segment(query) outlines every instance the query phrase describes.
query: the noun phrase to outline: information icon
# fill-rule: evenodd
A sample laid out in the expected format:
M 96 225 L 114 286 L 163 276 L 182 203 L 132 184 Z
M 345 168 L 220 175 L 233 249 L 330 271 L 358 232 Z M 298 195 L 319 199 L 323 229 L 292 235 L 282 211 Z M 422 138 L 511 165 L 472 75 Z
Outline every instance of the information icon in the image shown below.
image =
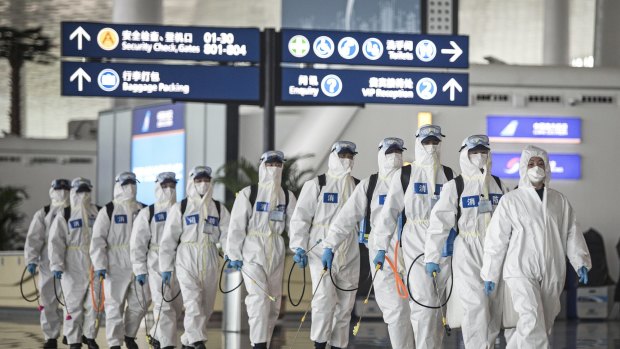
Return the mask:
M 342 82 L 340 78 L 333 74 L 331 74 L 324 77 L 321 82 L 321 90 L 325 95 L 329 97 L 333 97 L 337 96 L 341 93 L 342 89 Z

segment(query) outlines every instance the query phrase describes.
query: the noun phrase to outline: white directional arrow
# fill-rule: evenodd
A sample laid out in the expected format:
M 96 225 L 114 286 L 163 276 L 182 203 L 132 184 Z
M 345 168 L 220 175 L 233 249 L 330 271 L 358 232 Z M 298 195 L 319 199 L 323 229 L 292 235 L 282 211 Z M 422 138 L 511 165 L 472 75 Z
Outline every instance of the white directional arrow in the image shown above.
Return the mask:
M 461 48 L 453 41 L 450 41 L 450 45 L 452 46 L 452 49 L 447 48 L 441 49 L 441 53 L 444 54 L 452 55 L 452 57 L 448 61 L 453 62 L 457 60 L 463 52 Z
M 83 91 L 83 80 L 86 80 L 87 82 L 91 82 L 91 77 L 81 68 L 80 68 L 74 72 L 70 78 L 70 81 L 73 82 L 77 77 L 78 81 L 78 91 Z
M 458 82 L 453 78 L 452 78 L 443 86 L 442 91 L 444 92 L 449 89 L 450 89 L 450 101 L 454 101 L 455 99 L 455 90 L 458 90 L 458 92 L 462 92 L 462 88 Z
M 85 39 L 90 42 L 91 38 L 87 32 L 80 26 L 74 31 L 73 31 L 69 38 L 71 40 L 75 39 L 77 36 L 77 48 L 78 50 L 82 50 L 82 40 Z

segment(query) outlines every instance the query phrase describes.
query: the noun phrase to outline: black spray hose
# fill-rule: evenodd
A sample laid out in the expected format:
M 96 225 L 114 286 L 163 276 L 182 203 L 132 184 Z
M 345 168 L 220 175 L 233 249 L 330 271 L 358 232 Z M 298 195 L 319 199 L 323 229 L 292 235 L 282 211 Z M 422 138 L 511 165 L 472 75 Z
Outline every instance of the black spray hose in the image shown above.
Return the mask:
M 219 282 L 218 284 L 220 292 L 221 292 L 224 294 L 232 293 L 233 292 L 239 288 L 243 283 L 243 278 L 237 286 L 232 289 L 227 291 L 223 290 L 222 283 L 222 279 L 224 272 L 225 269 L 227 265 L 228 260 L 225 260 L 222 266 L 220 273 Z
M 439 309 L 446 306 L 452 294 L 454 281 L 454 276 L 452 266 L 453 257 L 450 258 L 451 280 L 450 291 L 447 297 L 445 302 L 439 306 L 431 306 L 423 304 L 417 301 L 412 295 L 410 287 L 410 274 L 414 264 L 425 254 L 422 253 L 415 258 L 408 269 L 407 276 L 407 289 L 411 300 L 417 304 L 425 308 L 432 309 Z
M 331 280 L 334 285 L 338 290 L 346 292 L 353 292 L 358 290 L 359 288 L 359 284 L 358 287 L 349 289 L 345 289 L 337 285 L 337 284 L 334 280 L 332 272 L 332 270 L 330 267 L 329 271 Z M 366 279 L 365 279 L 363 283 L 364 283 L 369 280 L 372 279 L 372 273 L 370 270 L 369 272 Z
M 26 301 L 31 303 L 39 300 L 40 297 L 38 287 L 37 289 L 36 279 L 34 275 L 32 275 L 32 278 L 35 290 L 35 298 L 30 298 L 30 299 L 24 294 L 23 287 L 24 279 L 26 274 L 27 268 L 28 267 L 25 267 L 22 274 L 20 281 L 20 291 L 22 298 Z
M 291 282 L 291 278 L 294 268 L 296 265 L 296 263 L 292 263 L 288 278 L 287 287 L 288 297 L 290 304 L 294 307 L 296 307 L 300 305 L 304 296 L 306 288 L 306 268 L 302 268 L 303 270 L 303 285 L 301 294 L 297 303 L 293 302 L 291 295 L 291 288 L 290 290 Z
M 53 280 L 54 292 L 56 299 L 61 306 L 66 307 L 65 303 L 63 303 L 60 299 L 58 295 L 56 283 L 57 278 L 56 280 L 55 276 Z M 64 299 L 64 294 L 63 297 Z M 62 285 L 61 286 L 62 288 Z
M 171 299 L 166 299 L 165 297 L 164 288 L 164 284 L 162 281 L 162 300 L 166 302 L 166 303 L 170 303 L 174 301 L 180 296 L 181 292 L 181 290 L 179 290 L 177 294 Z

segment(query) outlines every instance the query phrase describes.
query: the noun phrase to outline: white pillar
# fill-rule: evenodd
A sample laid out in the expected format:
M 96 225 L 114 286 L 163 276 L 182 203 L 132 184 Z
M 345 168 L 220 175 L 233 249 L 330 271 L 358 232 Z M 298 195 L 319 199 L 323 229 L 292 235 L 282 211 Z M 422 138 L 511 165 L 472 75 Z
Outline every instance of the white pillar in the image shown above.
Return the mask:
M 544 0 L 544 17 L 543 56 L 543 65 L 569 65 L 569 1 L 565 0 Z
M 620 66 L 620 43 L 618 40 L 618 33 L 620 33 L 620 20 L 618 19 L 620 15 L 620 1 L 616 0 L 597 0 L 596 4 L 595 27 L 594 58 L 594 63 L 595 67 L 615 67 Z

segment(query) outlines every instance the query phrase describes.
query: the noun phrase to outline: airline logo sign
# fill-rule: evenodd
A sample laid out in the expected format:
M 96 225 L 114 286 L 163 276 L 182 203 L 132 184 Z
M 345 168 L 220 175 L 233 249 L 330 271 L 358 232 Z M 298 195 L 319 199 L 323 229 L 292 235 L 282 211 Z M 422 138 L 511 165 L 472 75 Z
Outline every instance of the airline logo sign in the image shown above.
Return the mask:
M 577 180 L 581 178 L 581 156 L 578 154 L 549 154 L 549 162 L 551 169 L 551 179 L 554 180 L 558 179 L 563 180 Z M 520 160 L 521 154 L 517 153 L 492 153 L 492 173 L 500 178 L 513 179 L 520 179 L 519 170 Z
M 487 133 L 492 142 L 513 143 L 547 143 L 570 144 L 577 144 L 581 142 L 581 119 L 577 117 L 543 117 L 499 116 L 491 115 L 487 117 Z
M 468 54 L 469 41 L 467 36 L 394 34 L 382 33 L 346 32 L 284 29 L 281 31 L 283 44 L 282 57 L 282 62 L 301 63 L 346 64 L 365 65 L 449 68 L 457 68 L 464 69 L 469 67 Z

